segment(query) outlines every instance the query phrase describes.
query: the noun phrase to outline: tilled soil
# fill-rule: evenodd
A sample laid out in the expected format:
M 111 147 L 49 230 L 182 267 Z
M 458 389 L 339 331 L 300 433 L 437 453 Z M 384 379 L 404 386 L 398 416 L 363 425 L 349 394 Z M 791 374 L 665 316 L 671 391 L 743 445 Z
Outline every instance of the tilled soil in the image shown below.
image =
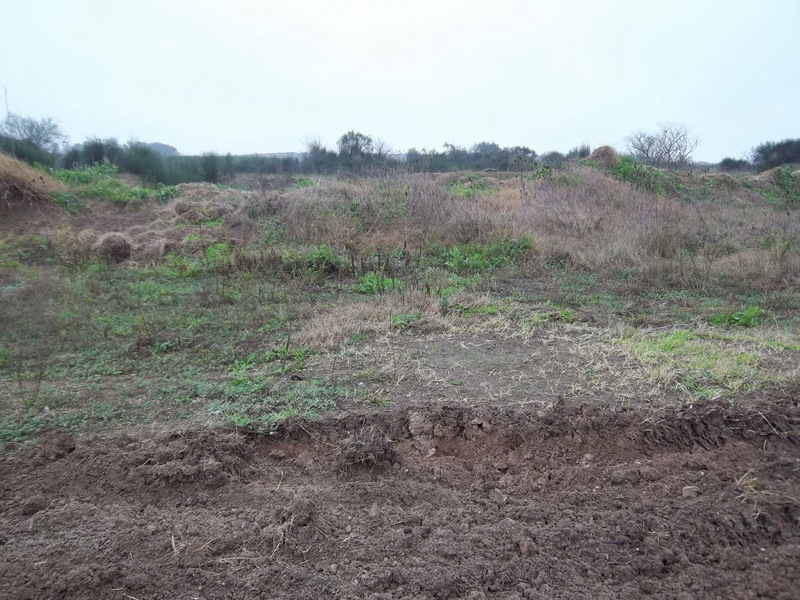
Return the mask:
M 771 405 L 759 403 L 748 409 L 715 404 L 655 411 L 595 411 L 588 406 L 522 410 L 430 406 L 370 413 L 349 413 L 336 419 L 288 422 L 271 434 L 197 426 L 169 432 L 139 429 L 76 438 L 53 431 L 34 449 L 0 457 L 0 597 L 93 599 L 342 598 L 400 599 L 445 598 L 491 599 L 601 598 L 800 598 L 800 410 L 795 399 Z

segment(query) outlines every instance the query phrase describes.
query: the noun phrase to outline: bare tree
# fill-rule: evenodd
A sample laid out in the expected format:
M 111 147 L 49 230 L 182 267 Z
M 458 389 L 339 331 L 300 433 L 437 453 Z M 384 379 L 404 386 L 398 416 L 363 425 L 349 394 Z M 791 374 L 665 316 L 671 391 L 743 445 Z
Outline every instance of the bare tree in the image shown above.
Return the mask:
M 659 156 L 664 164 L 671 166 L 678 167 L 684 166 L 690 161 L 691 156 L 700 141 L 696 138 L 691 136 L 685 125 L 677 124 L 669 124 L 665 125 L 661 125 L 661 131 L 658 137 Z
M 66 144 L 67 138 L 58 125 L 52 118 L 38 120 L 13 113 L 9 113 L 0 125 L 0 133 L 18 141 L 28 142 L 43 152 L 54 154 L 59 153 Z
M 628 136 L 625 140 L 627 151 L 646 163 L 653 164 L 656 160 L 656 150 L 657 144 L 656 135 L 640 130 Z
M 629 152 L 648 164 L 655 166 L 680 167 L 684 166 L 691 160 L 691 156 L 700 141 L 691 136 L 686 126 L 681 124 L 662 124 L 659 131 L 655 133 L 640 131 L 635 132 L 626 138 L 626 147 Z
M 386 159 L 390 155 L 394 153 L 394 150 L 391 145 L 384 140 L 379 138 L 376 138 L 373 143 L 373 150 L 376 158 L 381 159 Z

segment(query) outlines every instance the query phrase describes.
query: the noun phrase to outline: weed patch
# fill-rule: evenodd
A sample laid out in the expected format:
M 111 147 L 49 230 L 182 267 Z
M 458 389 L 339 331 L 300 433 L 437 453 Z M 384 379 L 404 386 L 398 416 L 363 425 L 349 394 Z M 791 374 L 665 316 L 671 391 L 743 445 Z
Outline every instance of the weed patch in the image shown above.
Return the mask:
M 395 315 L 391 316 L 391 327 L 396 330 L 403 331 L 407 331 L 411 329 L 416 321 L 419 321 L 422 315 L 420 309 L 415 309 L 408 313 Z
M 751 306 L 742 310 L 733 312 L 721 312 L 713 315 L 709 318 L 710 324 L 721 326 L 744 326 L 744 327 L 757 325 L 764 312 L 758 306 Z
M 648 367 L 648 372 L 653 381 L 669 386 L 686 394 L 689 399 L 697 397 L 729 397 L 733 394 L 753 390 L 772 381 L 776 382 L 789 373 L 777 374 L 765 364 L 766 356 L 763 350 L 768 346 L 755 338 L 719 336 L 710 331 L 697 331 L 679 329 L 674 331 L 652 335 L 640 334 L 629 340 L 617 342 L 629 349 L 634 356 Z
M 144 199 L 151 192 L 147 189 L 134 187 L 116 177 L 117 167 L 106 160 L 93 166 L 81 167 L 74 169 L 45 169 L 55 178 L 70 186 L 76 196 L 80 198 L 96 198 L 109 200 L 115 203 L 122 204 Z M 71 197 L 73 195 L 68 193 L 57 198 L 57 202 L 69 210 L 79 208 Z
M 497 193 L 497 188 L 493 185 L 489 179 L 476 175 L 471 175 L 464 178 L 458 179 L 448 184 L 447 189 L 452 193 L 458 196 L 463 196 L 467 197 L 484 194 L 492 194 Z
M 353 286 L 354 291 L 364 294 L 380 294 L 396 290 L 400 290 L 404 287 L 404 283 L 397 279 L 389 277 L 380 272 L 370 272 L 360 277 L 358 283 Z
M 474 274 L 493 270 L 508 265 L 516 263 L 524 257 L 534 246 L 529 236 L 514 240 L 499 240 L 493 243 L 487 244 L 472 243 L 443 250 L 434 251 L 434 262 L 443 266 L 453 274 Z
M 617 179 L 659 195 L 666 195 L 667 191 L 666 179 L 662 173 L 654 168 L 638 164 L 628 157 L 622 157 L 617 164 L 610 168 L 610 173 Z
M 292 382 L 280 386 L 276 384 L 262 395 L 232 396 L 224 400 L 210 402 L 208 408 L 209 412 L 222 417 L 238 426 L 257 428 L 270 427 L 280 420 L 293 416 L 313 417 L 335 408 L 339 399 L 343 398 L 346 392 L 341 381 L 328 379 L 312 379 L 310 380 Z

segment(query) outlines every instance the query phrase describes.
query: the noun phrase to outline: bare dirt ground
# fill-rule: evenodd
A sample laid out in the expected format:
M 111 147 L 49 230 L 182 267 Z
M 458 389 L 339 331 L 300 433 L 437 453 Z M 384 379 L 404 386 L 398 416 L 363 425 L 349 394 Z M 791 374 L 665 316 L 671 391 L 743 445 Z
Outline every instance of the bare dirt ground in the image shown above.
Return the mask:
M 48 433 L 36 449 L 0 457 L 2 512 L 0 519 L 0 596 L 7 598 L 211 599 L 222 598 L 494 598 L 800 598 L 800 455 L 798 451 L 800 412 L 795 398 L 767 404 L 752 398 L 747 409 L 715 403 L 645 412 L 624 409 L 599 411 L 586 405 L 557 403 L 551 408 L 474 408 L 425 405 L 372 412 L 352 411 L 328 420 L 291 420 L 269 435 L 195 424 L 180 430 L 129 429 L 74 438 L 63 432 Z

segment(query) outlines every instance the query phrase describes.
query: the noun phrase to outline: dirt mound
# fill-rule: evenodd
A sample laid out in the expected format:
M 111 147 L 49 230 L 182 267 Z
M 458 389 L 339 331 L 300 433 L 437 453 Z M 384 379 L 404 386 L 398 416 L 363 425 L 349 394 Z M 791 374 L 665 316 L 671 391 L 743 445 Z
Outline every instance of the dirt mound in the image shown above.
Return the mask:
M 756 184 L 778 184 L 780 175 L 786 166 L 787 165 L 775 167 L 747 178 L 752 182 Z M 795 182 L 796 187 L 800 190 L 800 170 L 790 172 Z
M 800 589 L 800 489 L 798 453 L 800 414 L 795 401 L 743 411 L 717 404 L 650 413 L 597 411 L 590 408 L 525 411 L 493 408 L 417 407 L 401 412 L 351 413 L 329 421 L 290 421 L 268 435 L 202 427 L 175 432 L 127 431 L 75 439 L 60 433 L 44 439 L 39 450 L 0 457 L 0 484 L 4 501 L 0 515 L 0 596 L 12 598 L 369 598 L 376 599 L 478 598 L 796 598 Z
M 173 203 L 172 208 L 181 221 L 197 224 L 213 219 L 222 218 L 232 212 L 232 208 L 224 204 L 217 202 L 191 202 L 183 200 L 178 200 Z
M 3 229 L 20 235 L 38 231 L 42 226 L 51 225 L 63 219 L 64 212 L 53 199 L 53 194 L 64 189 L 62 184 L 47 174 L 5 154 L 0 153 L 0 221 L 3 225 Z
M 611 146 L 602 146 L 597 148 L 588 156 L 586 160 L 606 169 L 615 167 L 619 162 L 619 155 Z
M 112 262 L 121 262 L 130 258 L 132 251 L 132 245 L 129 239 L 125 235 L 115 232 L 110 232 L 102 235 L 97 239 L 92 246 L 92 252 L 103 259 Z
M 62 185 L 56 180 L 45 173 L 31 167 L 25 163 L 7 155 L 0 153 L 0 200 L 0 212 L 8 210 L 17 204 L 34 203 L 53 204 L 52 196 L 53 192 L 63 189 Z
M 81 249 L 113 262 L 121 262 L 129 259 L 136 262 L 151 262 L 159 260 L 175 248 L 181 248 L 189 254 L 201 253 L 211 242 L 231 243 L 237 236 L 236 230 L 248 220 L 244 215 L 246 192 L 217 187 L 210 184 L 183 184 L 178 187 L 182 195 L 165 204 L 150 201 L 121 206 L 94 200 L 87 201 L 87 210 L 74 218 L 73 229 L 94 231 L 96 236 L 88 245 L 80 244 L 75 234 L 61 233 L 59 241 L 71 241 L 58 245 L 68 250 Z

